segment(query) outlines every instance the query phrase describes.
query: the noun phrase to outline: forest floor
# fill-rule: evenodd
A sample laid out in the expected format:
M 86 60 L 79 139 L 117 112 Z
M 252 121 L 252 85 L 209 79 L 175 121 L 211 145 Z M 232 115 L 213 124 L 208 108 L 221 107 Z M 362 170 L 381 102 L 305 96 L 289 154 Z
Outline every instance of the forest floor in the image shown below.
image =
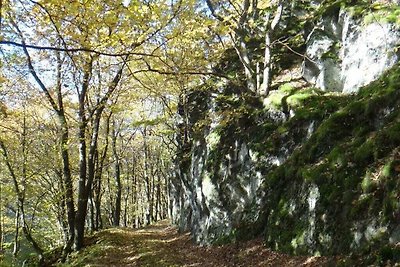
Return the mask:
M 179 234 L 176 228 L 172 226 L 166 221 L 161 221 L 154 225 L 140 229 L 120 228 L 113 228 L 102 231 L 87 239 L 87 243 L 84 249 L 76 254 L 72 254 L 68 264 L 63 264 L 58 266 L 156 266 L 199 266 L 203 267 L 210 266 L 295 266 L 336 266 L 337 259 L 322 257 L 290 256 L 275 252 L 263 246 L 261 239 L 218 246 L 202 247 L 194 244 L 191 239 L 189 234 Z

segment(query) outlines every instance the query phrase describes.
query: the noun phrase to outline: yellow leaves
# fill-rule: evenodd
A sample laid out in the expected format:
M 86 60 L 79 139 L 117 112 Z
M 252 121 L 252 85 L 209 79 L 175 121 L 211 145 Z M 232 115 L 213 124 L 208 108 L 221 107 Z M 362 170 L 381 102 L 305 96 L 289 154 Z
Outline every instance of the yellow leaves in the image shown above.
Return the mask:
M 267 9 L 271 7 L 271 1 L 269 0 L 260 0 L 259 2 L 258 0 L 257 7 L 257 8 L 262 10 Z
M 106 24 L 110 26 L 114 26 L 115 28 L 115 24 L 116 25 L 118 21 L 118 17 L 115 13 L 114 11 L 106 11 L 103 16 L 103 20 Z
M 251 18 L 250 20 L 249 18 L 248 24 L 250 28 L 254 28 L 256 25 L 256 24 L 253 18 Z
M 0 85 L 6 82 L 7 80 L 5 77 L 0 74 Z
M 370 8 L 373 10 L 380 10 L 386 7 L 386 5 L 382 3 L 378 2 L 376 2 L 372 4 L 371 3 Z

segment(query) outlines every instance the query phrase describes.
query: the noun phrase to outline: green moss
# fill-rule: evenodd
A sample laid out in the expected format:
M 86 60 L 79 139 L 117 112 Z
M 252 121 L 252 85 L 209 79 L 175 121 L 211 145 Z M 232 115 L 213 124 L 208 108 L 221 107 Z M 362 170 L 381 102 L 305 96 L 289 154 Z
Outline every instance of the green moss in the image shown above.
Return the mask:
M 236 241 L 237 232 L 236 229 L 233 229 L 230 233 L 225 235 L 221 235 L 216 238 L 212 241 L 212 244 L 218 246 L 228 244 L 233 242 Z
M 325 162 L 326 163 L 322 163 L 315 165 L 304 167 L 302 173 L 302 177 L 305 181 L 310 182 L 315 182 L 319 184 L 321 184 L 328 179 L 325 178 L 327 177 L 326 173 L 327 169 L 327 163 Z
M 332 150 L 327 157 L 330 164 L 330 168 L 333 169 L 339 168 L 343 166 L 345 163 L 346 152 L 343 147 L 338 146 L 333 149 Z
M 389 162 L 385 164 L 382 170 L 382 177 L 387 178 L 388 178 L 392 175 L 393 171 L 392 172 L 393 168 L 393 161 L 389 161 Z
M 357 148 L 357 146 L 355 146 L 356 148 L 356 150 L 354 154 L 354 159 L 356 163 L 365 164 L 367 164 L 373 161 L 374 159 L 374 149 L 375 147 L 373 142 L 368 140 L 367 141 Z
M 365 15 L 364 20 L 364 24 L 379 23 L 390 23 L 400 25 L 400 7 L 396 4 L 389 5 L 377 2 L 378 3 L 373 3 L 369 8 L 368 13 Z
M 361 188 L 364 193 L 368 193 L 372 191 L 375 188 L 375 184 L 372 179 L 372 175 L 370 171 L 367 171 L 367 172 L 364 177 L 361 184 Z
M 312 96 L 313 96 L 319 93 L 319 91 L 313 88 L 307 88 L 309 89 L 305 89 L 297 91 L 297 93 L 293 94 L 288 96 L 287 101 L 288 105 L 293 108 L 295 107 L 302 106 L 305 101 Z
M 299 194 L 299 184 L 314 182 L 318 187 L 321 194 L 317 204 L 317 212 L 323 212 L 331 221 L 326 225 L 342 225 L 342 227 L 330 229 L 333 239 L 332 244 L 340 240 L 339 244 L 326 249 L 320 244 L 322 253 L 342 252 L 349 249 L 353 241 L 350 230 L 354 222 L 369 218 L 380 218 L 381 222 L 386 224 L 392 221 L 394 212 L 399 209 L 398 194 L 389 192 L 397 192 L 399 184 L 395 178 L 394 166 L 398 166 L 400 163 L 393 163 L 392 154 L 400 142 L 399 90 L 400 68 L 396 67 L 379 80 L 364 88 L 359 94 L 345 98 L 322 95 L 306 96 L 298 108 L 295 116 L 275 131 L 280 134 L 291 134 L 295 127 L 311 119 L 322 119 L 321 123 L 316 125 L 316 130 L 306 142 L 282 165 L 269 171 L 265 182 L 266 198 L 276 210 L 267 217 L 271 222 L 266 226 L 268 243 L 278 249 L 293 253 L 301 252 L 301 234 L 306 229 L 301 221 L 303 209 L 299 205 L 307 205 L 306 199 Z M 297 210 L 290 216 L 287 202 L 290 198 L 295 198 Z M 314 107 L 331 106 L 331 116 Z M 376 236 L 375 244 L 381 244 L 388 236 Z M 315 232 L 328 230 L 321 227 Z

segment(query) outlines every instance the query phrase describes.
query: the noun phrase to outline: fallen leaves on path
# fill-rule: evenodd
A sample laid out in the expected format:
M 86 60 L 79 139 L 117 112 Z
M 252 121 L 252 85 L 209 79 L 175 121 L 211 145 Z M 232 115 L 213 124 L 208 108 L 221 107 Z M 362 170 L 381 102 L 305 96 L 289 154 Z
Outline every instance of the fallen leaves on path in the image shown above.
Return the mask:
M 202 247 L 193 243 L 189 234 L 179 234 L 176 228 L 169 225 L 167 221 L 162 221 L 154 225 L 141 229 L 119 228 L 113 228 L 102 231 L 87 240 L 87 246 L 80 252 L 71 256 L 69 263 L 73 266 L 91 266 L 95 267 L 116 266 L 188 266 L 214 267 L 247 266 L 291 266 L 295 267 L 304 266 L 325 266 L 334 265 L 335 259 L 323 257 L 290 256 L 275 252 L 263 246 L 262 240 L 260 239 L 219 246 Z

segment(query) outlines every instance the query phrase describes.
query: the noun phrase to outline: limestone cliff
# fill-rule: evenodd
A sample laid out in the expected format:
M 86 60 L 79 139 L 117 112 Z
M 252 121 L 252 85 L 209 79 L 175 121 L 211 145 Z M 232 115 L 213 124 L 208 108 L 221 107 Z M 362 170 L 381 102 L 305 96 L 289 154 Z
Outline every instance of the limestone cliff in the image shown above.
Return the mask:
M 296 254 L 321 254 L 326 255 L 356 253 L 384 250 L 399 261 L 399 251 L 394 252 L 400 240 L 400 72 L 398 48 L 400 37 L 397 25 L 392 22 L 364 24 L 368 13 L 356 18 L 350 9 L 339 8 L 321 15 L 320 20 L 308 28 L 305 50 L 307 57 L 302 70 L 305 79 L 313 84 L 306 84 L 297 80 L 279 83 L 266 99 L 261 100 L 245 91 L 242 84 L 233 82 L 223 83 L 213 80 L 190 92 L 181 102 L 180 116 L 182 120 L 178 137 L 180 148 L 177 157 L 177 167 L 171 190 L 174 220 L 182 230 L 190 230 L 197 242 L 205 244 L 226 242 L 262 235 L 269 246 L 275 249 Z

